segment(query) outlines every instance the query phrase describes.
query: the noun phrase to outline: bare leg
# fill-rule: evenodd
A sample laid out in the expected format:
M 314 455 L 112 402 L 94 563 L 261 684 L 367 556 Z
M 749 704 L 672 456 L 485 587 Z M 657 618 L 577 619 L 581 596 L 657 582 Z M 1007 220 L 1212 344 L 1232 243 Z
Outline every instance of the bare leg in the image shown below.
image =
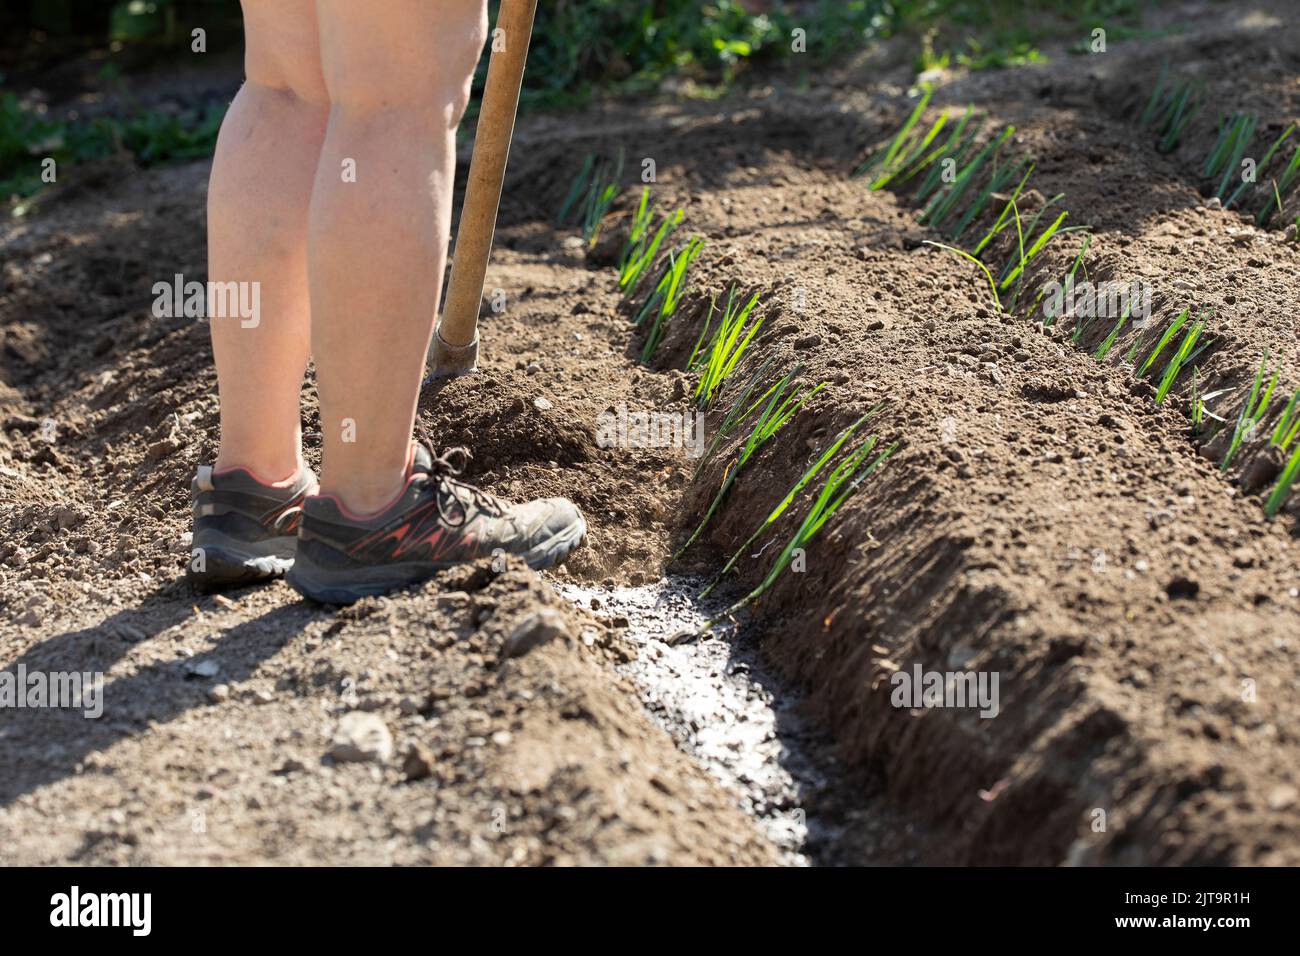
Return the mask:
M 318 0 L 322 63 L 331 105 L 328 126 L 312 196 L 308 242 L 312 316 L 312 349 L 315 357 L 324 443 L 322 487 L 355 513 L 368 514 L 382 509 L 403 487 L 420 382 L 438 304 L 448 240 L 456 128 L 468 102 L 470 81 L 486 36 L 485 0 L 394 0 L 362 5 L 349 0 Z
M 310 195 L 328 113 L 313 0 L 244 0 L 247 80 L 232 103 L 219 135 L 208 194 L 209 279 L 218 282 L 257 282 L 260 286 L 260 309 L 256 326 L 249 327 L 237 317 L 211 319 L 211 330 L 221 403 L 221 442 L 216 468 L 244 467 L 268 483 L 294 476 L 300 465 L 300 390 L 309 352 L 310 324 L 307 276 L 307 224 Z

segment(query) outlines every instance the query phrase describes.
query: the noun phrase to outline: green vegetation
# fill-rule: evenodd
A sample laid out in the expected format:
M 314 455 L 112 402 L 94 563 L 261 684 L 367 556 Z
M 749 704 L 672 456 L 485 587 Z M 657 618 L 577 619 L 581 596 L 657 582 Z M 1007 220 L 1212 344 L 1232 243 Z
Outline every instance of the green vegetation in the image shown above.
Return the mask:
M 875 415 L 884 407 L 882 402 L 871 409 L 842 431 L 836 438 L 809 467 L 781 501 L 742 545 L 736 551 L 710 584 L 698 595 L 702 599 L 712 592 L 725 575 L 730 572 L 740 559 L 743 553 L 748 549 L 764 530 L 772 526 L 782 515 L 800 492 L 813 480 L 822 469 L 837 453 L 862 424 Z
M 708 346 L 695 396 L 696 401 L 701 408 L 707 408 L 715 393 L 734 372 L 750 343 L 763 324 L 763 319 L 757 316 L 751 324 L 749 318 L 758 301 L 757 291 L 742 307 L 737 296 L 737 289 L 733 284 L 720 322 Z M 692 370 L 704 336 L 708 331 L 716 303 L 711 300 L 701 337 L 687 363 L 687 369 Z
M 825 382 L 811 388 L 794 388 L 793 381 L 802 368 L 797 365 L 765 393 L 751 409 L 766 400 L 767 404 L 754 423 L 736 458 L 726 469 L 721 485 L 699 525 L 673 556 L 674 560 L 687 550 L 697 539 L 718 509 L 739 474 L 757 451 L 812 397 L 825 387 Z M 748 410 L 739 418 L 744 421 L 748 416 Z
M 1265 415 L 1280 373 L 1280 366 L 1274 370 L 1269 384 L 1261 390 L 1268 361 L 1267 349 L 1257 371 L 1252 387 L 1239 415 L 1228 450 L 1221 465 L 1220 471 L 1227 470 L 1244 442 L 1252 439 L 1255 428 Z
M 727 609 L 724 616 L 730 616 L 759 597 L 774 584 L 779 575 L 792 563 L 796 552 L 806 550 L 808 545 L 826 523 L 844 503 L 897 449 L 897 444 L 892 445 L 872 458 L 871 454 L 879 438 L 873 435 L 842 459 L 825 481 L 804 520 L 778 556 L 766 577 L 750 592 Z
M 599 160 L 592 154 L 587 155 L 579 172 L 573 182 L 557 217 L 557 224 L 563 226 L 575 221 L 581 225 L 583 237 L 589 248 L 594 246 L 598 240 L 601 222 L 618 195 L 624 160 L 624 152 L 621 148 L 615 161 Z
M 690 267 L 705 243 L 702 236 L 694 236 L 681 248 L 670 252 L 664 265 L 660 278 L 637 314 L 634 324 L 639 325 L 653 312 L 654 317 L 640 356 L 642 364 L 649 364 L 665 333 L 668 325 L 675 313 L 686 290 L 686 279 Z

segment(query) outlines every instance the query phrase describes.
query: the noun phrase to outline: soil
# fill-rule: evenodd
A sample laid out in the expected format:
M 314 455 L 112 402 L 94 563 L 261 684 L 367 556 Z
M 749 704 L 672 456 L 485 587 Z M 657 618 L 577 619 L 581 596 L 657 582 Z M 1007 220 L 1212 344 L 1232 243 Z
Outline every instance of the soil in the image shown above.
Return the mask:
M 487 288 L 505 290 L 506 310 L 484 309 L 481 373 L 424 389 L 419 418 L 440 444 L 472 447 L 471 479 L 507 497 L 570 494 L 588 515 L 590 543 L 554 575 L 477 565 L 342 611 L 306 603 L 282 583 L 203 597 L 184 584 L 189 475 L 214 452 L 217 400 L 205 325 L 151 316 L 152 284 L 175 273 L 203 278 L 205 162 L 143 171 L 107 162 L 0 228 L 0 522 L 0 668 L 104 671 L 105 715 L 10 709 L 0 712 L 0 858 L 9 863 L 717 863 L 1300 864 L 1300 638 L 1300 568 L 1295 501 L 1273 522 L 1263 518 L 1255 442 L 1226 474 L 1190 431 L 1190 375 L 1163 406 L 1120 359 L 1090 357 L 1103 334 L 998 314 L 976 267 L 931 247 L 908 192 L 872 192 L 849 174 L 907 115 L 910 71 L 887 47 L 807 84 L 754 85 L 723 100 L 618 104 L 520 120 Z M 940 77 L 933 107 L 971 103 L 1017 129 L 1014 147 L 1037 161 L 1033 187 L 1093 227 L 1093 276 L 1152 282 L 1157 328 L 1184 307 L 1215 314 L 1196 384 L 1233 418 L 1265 349 L 1282 365 L 1279 395 L 1300 386 L 1296 245 L 1206 201 L 1197 172 L 1216 135 L 1211 113 L 1256 109 L 1277 130 L 1300 117 L 1300 91 L 1284 82 L 1300 57 L 1300 31 L 1281 2 L 1236 9 L 1190 4 L 1163 13 L 1178 32 L 1016 70 Z M 714 673 L 722 723 L 743 724 L 729 662 L 754 653 L 782 716 L 814 727 L 764 761 L 805 769 L 741 781 L 731 760 L 708 759 L 680 719 L 656 710 L 644 676 L 678 636 L 676 619 L 638 623 L 604 605 L 688 572 L 711 577 L 837 431 L 883 400 L 871 430 L 900 448 L 808 547 L 805 571 L 784 573 L 737 630 L 699 638 L 732 650 L 698 655 Z M 678 449 L 601 449 L 598 416 L 610 408 L 685 411 L 694 380 L 681 371 L 708 302 L 734 285 L 759 292 L 764 323 L 746 366 L 802 364 L 801 381 L 829 383 L 748 464 L 699 542 L 670 566 L 736 458 L 737 435 L 701 471 Z M 651 368 L 636 365 L 643 333 L 631 327 L 610 264 L 638 191 L 625 189 L 593 251 L 553 220 L 583 153 L 656 159 L 655 197 L 706 239 L 687 298 Z M 1164 57 L 1205 80 L 1209 108 L 1173 155 L 1161 155 L 1134 119 Z M 891 675 L 915 669 L 998 674 L 999 713 L 892 705 Z M 375 718 L 393 741 L 359 762 L 334 743 L 341 726 Z M 756 584 L 794 526 L 761 537 L 734 579 L 733 597 Z M 1077 245 L 1051 245 L 1031 282 L 1063 274 Z M 554 637 L 520 656 L 507 656 L 540 614 Z M 812 825 L 792 844 L 761 795 Z M 309 456 L 320 448 L 310 384 L 304 414 Z

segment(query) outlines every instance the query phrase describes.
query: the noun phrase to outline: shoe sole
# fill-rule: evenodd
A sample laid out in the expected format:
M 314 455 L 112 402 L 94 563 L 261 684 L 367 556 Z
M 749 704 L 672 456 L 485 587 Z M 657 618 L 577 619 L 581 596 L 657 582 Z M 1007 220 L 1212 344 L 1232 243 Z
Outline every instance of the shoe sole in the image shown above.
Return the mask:
M 241 542 L 214 532 L 207 532 L 191 548 L 191 561 L 187 567 L 186 577 L 190 583 L 200 590 L 208 590 L 266 581 L 283 575 L 293 567 L 297 538 L 282 538 L 254 543 Z M 193 568 L 193 554 L 202 550 L 205 569 L 198 571 Z
M 440 571 L 462 565 L 467 562 L 455 561 L 382 564 L 343 570 L 332 570 L 321 568 L 305 558 L 300 557 L 286 575 L 287 582 L 304 596 L 320 603 L 339 605 L 351 604 L 365 597 L 383 594 L 427 580 Z M 580 517 L 575 523 L 521 555 L 531 568 L 539 570 L 556 565 L 586 541 L 586 521 Z

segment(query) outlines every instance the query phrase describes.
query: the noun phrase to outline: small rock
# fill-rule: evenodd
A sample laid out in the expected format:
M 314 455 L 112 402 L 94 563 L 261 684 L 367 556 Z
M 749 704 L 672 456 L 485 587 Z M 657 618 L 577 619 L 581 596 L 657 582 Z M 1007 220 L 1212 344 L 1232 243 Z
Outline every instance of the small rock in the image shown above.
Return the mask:
M 199 662 L 190 661 L 186 663 L 185 668 L 187 675 L 202 678 L 207 678 L 214 677 L 220 672 L 220 664 L 211 658 L 198 661 Z
M 1300 800 L 1300 793 L 1295 786 L 1283 785 L 1273 789 L 1268 796 L 1268 802 L 1270 809 L 1277 811 L 1287 809 Z
M 208 698 L 213 703 L 222 703 L 229 699 L 230 693 L 230 687 L 226 684 L 222 683 L 213 686 L 208 692 Z
M 535 375 L 542 371 L 542 367 L 540 363 L 534 360 L 534 361 L 529 362 L 526 368 L 526 374 L 531 375 Z
M 808 350 L 816 348 L 822 344 L 822 337 L 816 333 L 810 333 L 796 338 L 793 344 L 795 349 L 802 350 Z
M 405 749 L 403 757 L 402 771 L 407 780 L 418 780 L 427 778 L 432 774 L 434 765 L 434 758 L 430 750 L 421 743 L 413 742 Z
M 334 760 L 341 762 L 385 762 L 391 757 L 393 748 L 392 736 L 382 719 L 372 713 L 354 711 L 347 714 L 340 720 L 329 754 Z
M 541 411 L 548 411 L 554 407 L 553 403 L 542 397 L 534 398 L 533 404 L 535 408 Z
M 503 644 L 501 653 L 503 658 L 511 658 L 524 655 L 533 649 L 558 637 L 570 638 L 562 616 L 555 609 L 543 608 L 524 617 L 514 628 Z

